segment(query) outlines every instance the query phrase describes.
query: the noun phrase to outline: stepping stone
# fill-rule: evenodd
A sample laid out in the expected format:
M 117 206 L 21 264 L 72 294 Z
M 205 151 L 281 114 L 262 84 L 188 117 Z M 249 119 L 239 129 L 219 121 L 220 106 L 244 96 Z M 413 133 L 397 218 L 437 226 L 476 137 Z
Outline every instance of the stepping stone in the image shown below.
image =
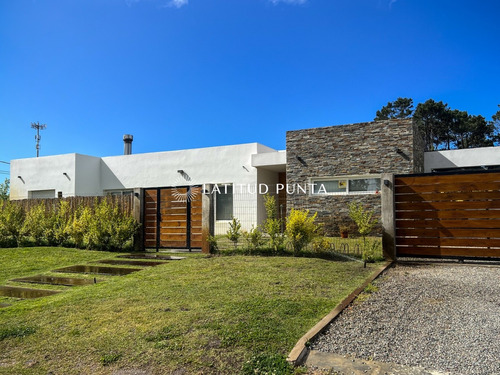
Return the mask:
M 21 278 L 13 279 L 11 281 L 28 283 L 43 284 L 55 285 L 74 286 L 88 285 L 93 284 L 98 282 L 94 279 L 88 279 L 74 278 L 53 276 L 36 275 L 38 276 L 33 276 Z
M 66 267 L 53 270 L 53 272 L 68 273 L 86 273 L 91 274 L 114 275 L 119 276 L 123 275 L 127 275 L 134 272 L 140 271 L 142 269 L 134 268 L 129 268 L 107 267 L 103 266 L 81 265 L 75 265 L 73 266 Z
M 156 266 L 164 264 L 168 263 L 167 262 L 147 261 L 124 260 L 110 259 L 108 260 L 103 260 L 96 262 L 98 263 L 114 265 L 131 265 L 148 267 L 149 266 Z
M 4 286 L 0 286 L 0 296 L 4 296 L 25 299 L 29 299 L 42 297 L 60 293 L 60 291 L 25 288 L 18 287 Z

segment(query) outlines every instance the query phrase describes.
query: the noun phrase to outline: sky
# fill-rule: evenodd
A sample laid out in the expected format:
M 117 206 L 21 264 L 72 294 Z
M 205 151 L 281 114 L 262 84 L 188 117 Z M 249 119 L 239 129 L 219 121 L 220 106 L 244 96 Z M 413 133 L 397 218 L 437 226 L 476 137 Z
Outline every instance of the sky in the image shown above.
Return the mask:
M 0 161 L 36 156 L 33 121 L 48 125 L 41 133 L 40 156 L 74 153 L 102 156 L 123 154 L 122 134 L 134 134 L 133 154 L 254 142 L 284 150 L 287 130 L 371 121 L 382 106 L 400 97 L 411 97 L 416 104 L 430 98 L 447 103 L 450 107 L 491 118 L 500 103 L 500 1 L 491 0 L 142 0 L 0 0 Z M 0 162 L 0 181 L 8 170 L 8 165 Z

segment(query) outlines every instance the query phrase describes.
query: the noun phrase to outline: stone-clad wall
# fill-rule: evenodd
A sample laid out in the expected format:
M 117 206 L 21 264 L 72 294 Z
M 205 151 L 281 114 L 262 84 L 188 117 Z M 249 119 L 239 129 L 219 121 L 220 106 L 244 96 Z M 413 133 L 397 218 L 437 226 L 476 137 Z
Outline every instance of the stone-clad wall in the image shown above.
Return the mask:
M 392 120 L 308 129 L 287 132 L 286 138 L 287 160 L 287 183 L 289 187 L 297 184 L 306 185 L 313 178 L 390 173 L 398 174 L 419 173 L 423 172 L 423 142 L 416 134 L 416 127 L 411 119 Z M 347 217 L 349 203 L 354 200 L 361 201 L 368 207 L 375 210 L 376 216 L 380 218 L 381 199 L 379 194 L 367 195 L 344 195 L 312 196 L 308 194 L 296 193 L 287 195 L 287 209 L 295 208 L 306 209 L 318 213 L 318 217 L 325 225 L 327 231 L 332 229 L 332 223 L 337 219 Z

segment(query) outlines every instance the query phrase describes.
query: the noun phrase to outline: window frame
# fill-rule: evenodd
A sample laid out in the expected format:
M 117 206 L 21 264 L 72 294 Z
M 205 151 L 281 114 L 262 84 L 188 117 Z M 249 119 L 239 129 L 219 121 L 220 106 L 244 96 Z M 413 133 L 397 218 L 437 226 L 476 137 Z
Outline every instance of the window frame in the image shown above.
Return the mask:
M 311 187 L 309 193 L 310 196 L 331 196 L 362 195 L 373 195 L 380 194 L 381 186 L 381 174 L 369 174 L 365 175 L 355 175 L 335 176 L 317 177 L 313 177 L 309 178 L 309 183 Z M 319 193 L 315 191 L 313 184 L 319 181 L 343 181 L 346 180 L 346 190 L 341 192 L 333 192 Z M 380 180 L 380 187 L 378 190 L 360 191 L 350 191 L 350 180 L 361 180 L 363 179 L 376 179 Z
M 215 193 L 215 200 L 214 198 L 215 207 L 214 211 L 215 221 L 222 222 L 227 222 L 231 221 L 234 216 L 234 184 L 232 183 L 219 183 L 221 184 L 216 184 L 218 188 L 221 192 L 221 194 L 217 193 Z M 222 195 L 226 195 L 231 196 L 231 218 L 227 219 L 219 219 L 217 215 L 218 213 L 218 197 Z M 231 190 L 231 194 L 227 193 L 222 193 L 225 191 L 225 187 L 230 188 Z

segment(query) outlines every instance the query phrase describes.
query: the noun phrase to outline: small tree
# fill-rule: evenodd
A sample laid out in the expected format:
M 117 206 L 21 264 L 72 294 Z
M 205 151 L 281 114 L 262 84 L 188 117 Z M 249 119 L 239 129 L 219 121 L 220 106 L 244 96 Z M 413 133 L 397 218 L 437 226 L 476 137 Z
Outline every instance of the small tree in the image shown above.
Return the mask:
M 362 256 L 366 267 L 366 261 L 373 261 L 374 250 L 373 246 L 367 243 L 366 236 L 372 232 L 374 228 L 378 221 L 374 216 L 374 210 L 367 211 L 360 202 L 352 202 L 349 206 L 349 216 L 354 220 L 357 225 L 359 234 L 363 237 L 363 252 Z
M 231 222 L 229 224 L 229 230 L 228 230 L 226 235 L 229 240 L 233 242 L 235 249 L 237 246 L 238 241 L 241 236 L 241 224 L 239 220 L 237 218 L 233 217 Z
M 275 252 L 278 252 L 284 241 L 284 236 L 281 230 L 282 224 L 282 220 L 277 218 L 277 208 L 276 201 L 275 197 L 268 194 L 264 195 L 264 202 L 266 213 L 266 219 L 262 225 L 264 232 L 268 234 L 270 241 L 272 247 Z
M 318 233 L 320 227 L 315 221 L 317 213 L 309 217 L 309 210 L 304 211 L 292 209 L 287 219 L 286 235 L 290 242 L 295 256 L 308 244 L 309 244 Z

